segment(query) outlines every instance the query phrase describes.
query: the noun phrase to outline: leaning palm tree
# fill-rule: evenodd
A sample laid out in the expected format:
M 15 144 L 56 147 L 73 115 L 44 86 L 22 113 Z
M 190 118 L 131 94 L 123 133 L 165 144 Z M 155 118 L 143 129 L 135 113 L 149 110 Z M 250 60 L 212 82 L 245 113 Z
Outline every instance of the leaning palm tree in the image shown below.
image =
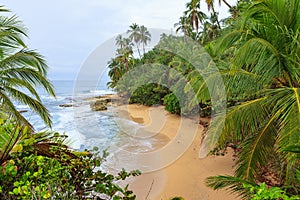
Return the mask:
M 228 70 L 226 83 L 229 93 L 237 90 L 244 91 L 237 94 L 240 99 L 237 106 L 230 108 L 225 118 L 216 118 L 215 126 L 208 130 L 208 135 L 218 132 L 222 133 L 218 143 L 222 146 L 228 143 L 238 143 L 241 149 L 238 154 L 237 166 L 235 174 L 237 178 L 233 177 L 215 177 L 208 179 L 209 185 L 216 189 L 229 186 L 233 190 L 241 191 L 239 180 L 249 181 L 253 183 L 265 181 L 270 185 L 282 185 L 292 188 L 293 193 L 300 194 L 299 188 L 295 187 L 295 171 L 300 164 L 299 158 L 293 154 L 285 151 L 285 147 L 300 143 L 299 133 L 300 129 L 300 44 L 300 0 L 266 0 L 253 3 L 246 13 L 242 14 L 241 22 L 238 27 L 222 37 L 220 44 L 217 48 L 221 55 L 232 55 L 230 60 L 231 65 Z M 253 91 L 246 91 L 256 84 L 261 85 Z M 261 172 L 273 172 L 265 177 Z M 218 125 L 225 123 L 224 127 Z M 205 141 L 213 142 L 214 139 Z
M 27 119 L 26 119 L 20 114 L 15 105 L 16 102 L 27 105 L 40 116 L 47 126 L 51 127 L 51 121 L 49 112 L 43 105 L 39 96 L 35 88 L 39 87 L 43 88 L 50 95 L 55 96 L 52 85 L 46 78 L 48 67 L 43 57 L 35 51 L 28 49 L 23 41 L 23 37 L 27 37 L 25 29 L 22 23 L 18 20 L 16 16 L 9 17 L 5 16 L 0 16 L 0 92 L 0 96 L 1 112 L 7 114 L 7 116 L 16 120 L 21 124 L 31 126 Z

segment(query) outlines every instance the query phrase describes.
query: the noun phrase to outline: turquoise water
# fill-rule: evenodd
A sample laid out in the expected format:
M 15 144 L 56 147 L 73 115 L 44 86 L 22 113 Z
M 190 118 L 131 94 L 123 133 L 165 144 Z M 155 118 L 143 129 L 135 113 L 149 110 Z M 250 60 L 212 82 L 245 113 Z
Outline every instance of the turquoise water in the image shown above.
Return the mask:
M 107 148 L 112 139 L 119 131 L 112 112 L 92 112 L 89 106 L 89 103 L 83 100 L 86 98 L 113 93 L 112 91 L 107 89 L 105 84 L 96 85 L 92 82 L 87 81 L 83 81 L 79 84 L 68 80 L 58 80 L 54 81 L 51 81 L 55 89 L 56 98 L 51 97 L 42 90 L 38 89 L 39 93 L 44 104 L 52 116 L 53 126 L 52 130 L 68 135 L 71 142 L 72 147 L 77 149 L 90 148 L 97 146 L 102 149 Z M 26 106 L 22 105 L 18 105 L 18 110 L 27 110 L 28 112 L 24 113 L 24 116 L 29 119 L 34 126 L 35 130 L 39 131 L 47 129 L 40 118 Z M 61 104 L 73 104 L 77 107 L 60 107 Z
M 51 97 L 40 90 L 42 101 L 49 111 L 52 117 L 53 125 L 52 130 L 67 135 L 70 142 L 69 145 L 74 149 L 82 150 L 87 149 L 91 149 L 96 146 L 100 151 L 107 149 L 110 154 L 105 165 L 107 168 L 112 169 L 120 170 L 124 168 L 128 170 L 136 169 L 140 169 L 139 162 L 136 160 L 139 153 L 144 153 L 153 151 L 156 144 L 160 143 L 159 138 L 154 137 L 144 138 L 133 137 L 141 131 L 142 125 L 120 116 L 115 107 L 108 107 L 107 111 L 94 112 L 90 108 L 89 102 L 84 99 L 107 94 L 111 94 L 114 92 L 107 89 L 105 84 L 96 85 L 92 82 L 87 81 L 76 84 L 72 81 L 60 81 L 52 81 L 56 92 L 56 98 Z M 29 111 L 23 114 L 33 124 L 36 131 L 47 130 L 41 119 L 26 106 L 19 105 L 17 109 Z M 73 104 L 73 107 L 60 107 L 61 104 Z

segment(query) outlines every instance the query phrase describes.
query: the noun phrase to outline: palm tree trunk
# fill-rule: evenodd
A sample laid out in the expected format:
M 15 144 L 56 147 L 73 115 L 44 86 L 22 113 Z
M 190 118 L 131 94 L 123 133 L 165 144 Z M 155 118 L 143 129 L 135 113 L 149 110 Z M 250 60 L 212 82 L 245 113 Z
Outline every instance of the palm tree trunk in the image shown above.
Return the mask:
M 229 7 L 230 10 L 234 13 L 233 16 L 236 16 L 237 10 L 229 4 L 226 0 L 222 0 L 224 4 L 228 7 Z
M 137 48 L 140 59 L 141 57 L 141 55 L 138 43 L 136 43 Z
M 226 0 L 222 0 L 226 6 L 227 5 L 229 8 L 229 9 L 233 9 L 233 8 Z
M 216 13 L 213 3 L 211 6 L 213 12 L 216 17 L 216 21 L 219 28 L 220 30 L 221 28 L 220 23 L 218 19 L 218 15 L 217 17 Z

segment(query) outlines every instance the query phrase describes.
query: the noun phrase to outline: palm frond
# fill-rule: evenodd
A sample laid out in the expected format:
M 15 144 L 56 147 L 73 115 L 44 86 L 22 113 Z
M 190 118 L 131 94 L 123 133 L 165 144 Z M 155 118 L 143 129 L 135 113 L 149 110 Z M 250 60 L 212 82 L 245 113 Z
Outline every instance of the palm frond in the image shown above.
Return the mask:
M 6 161 L 10 155 L 10 154 L 16 147 L 25 136 L 26 138 L 27 130 L 25 126 L 18 127 L 20 126 L 11 127 L 13 126 L 12 124 L 8 124 L 4 125 L 2 123 L 2 127 L 0 129 L 0 165 Z
M 211 176 L 213 177 L 208 177 L 206 180 L 206 185 L 210 187 L 215 190 L 224 189 L 229 190 L 231 193 L 235 193 L 242 197 L 242 199 L 247 199 L 249 198 L 251 194 L 248 188 L 245 188 L 244 185 L 249 185 L 256 186 L 258 185 L 253 182 L 244 180 L 243 179 L 231 176 Z
M 20 124 L 25 124 L 23 125 L 30 127 L 32 131 L 33 129 L 33 128 L 31 124 L 23 117 L 16 108 L 14 104 L 13 104 L 11 100 L 4 92 L 0 90 L 0 101 L 2 106 L 1 111 L 2 112 L 6 113 L 10 118 L 17 119 Z
M 260 122 L 264 121 L 267 116 L 264 109 L 261 104 L 266 98 L 260 98 L 246 102 L 245 102 L 228 110 L 225 117 L 223 114 L 215 116 L 212 120 L 202 143 L 200 153 L 199 152 L 200 157 L 206 156 L 208 152 L 212 150 L 217 144 L 221 146 L 226 146 L 227 143 L 235 143 L 241 141 L 248 136 L 252 134 L 257 130 L 260 125 L 259 121 Z
M 33 110 L 40 116 L 47 126 L 51 127 L 52 122 L 50 116 L 49 112 L 45 106 L 39 101 L 20 91 L 14 88 L 10 87 L 6 87 L 5 90 L 12 98 L 21 103 L 27 105 Z M 6 103 L 5 101 L 4 103 Z

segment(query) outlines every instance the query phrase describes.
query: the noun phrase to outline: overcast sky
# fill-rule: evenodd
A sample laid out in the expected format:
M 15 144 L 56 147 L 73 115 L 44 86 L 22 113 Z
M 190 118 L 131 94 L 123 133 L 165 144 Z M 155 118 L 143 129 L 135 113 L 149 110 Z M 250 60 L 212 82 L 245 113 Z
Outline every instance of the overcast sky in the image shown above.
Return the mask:
M 89 55 L 93 50 L 104 42 L 121 33 L 124 33 L 133 22 L 151 28 L 171 30 L 185 9 L 185 4 L 190 0 L 92 0 L 5 0 L 1 2 L 22 20 L 28 29 L 30 40 L 27 42 L 31 49 L 36 49 L 45 56 L 50 67 L 49 75 L 50 79 L 72 79 L 76 78 L 78 71 Z M 223 17 L 227 12 L 227 7 L 223 5 L 220 13 Z M 207 9 L 203 5 L 203 11 Z M 236 2 L 234 0 L 228 2 Z

